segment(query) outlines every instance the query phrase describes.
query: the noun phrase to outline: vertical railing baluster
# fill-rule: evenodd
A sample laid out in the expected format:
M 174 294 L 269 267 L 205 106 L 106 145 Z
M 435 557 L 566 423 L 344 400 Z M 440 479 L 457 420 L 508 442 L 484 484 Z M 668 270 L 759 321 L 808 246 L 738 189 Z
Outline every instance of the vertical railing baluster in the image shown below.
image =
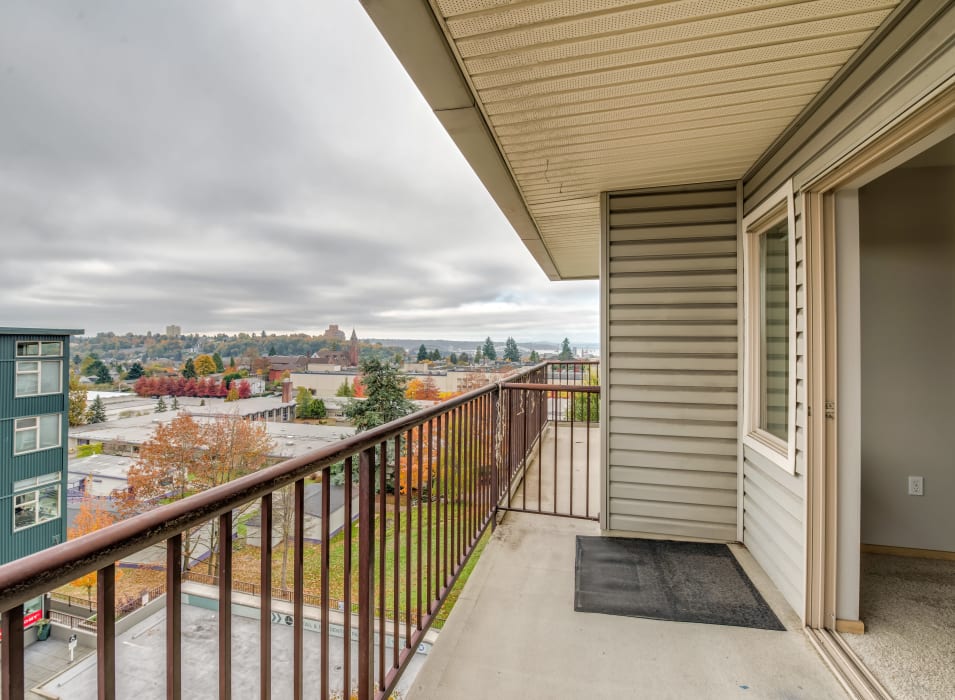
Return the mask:
M 23 625 L 24 609 L 22 604 L 4 611 L 0 617 L 0 630 L 2 634 L 3 645 L 0 657 L 0 697 L 11 700 L 23 700 L 25 691 L 24 676 L 24 634 Z
M 554 445 L 553 460 L 553 502 L 552 507 L 555 514 L 558 512 L 558 493 L 557 489 L 558 485 L 558 452 L 559 430 L 560 417 L 559 415 L 561 400 L 561 392 L 554 391 L 553 413 L 553 441 Z M 560 379 L 563 380 L 567 370 L 565 368 Z
M 304 499 L 304 479 L 300 479 L 295 482 L 294 489 L 294 539 L 295 537 L 293 576 L 293 695 L 296 700 L 301 700 L 304 693 L 303 687 L 304 669 L 304 532 L 305 522 Z
M 590 444 L 591 418 L 591 398 L 592 394 L 587 394 L 586 425 L 586 442 L 585 447 L 586 451 L 585 484 L 585 513 L 586 517 L 590 518 L 590 512 L 589 508 L 590 502 Z
M 422 621 L 422 548 L 424 544 L 423 533 L 423 517 L 424 513 L 423 502 L 423 491 L 424 445 L 423 435 L 425 427 L 423 422 L 418 428 L 417 442 L 418 448 L 417 493 L 416 507 L 417 515 L 416 577 L 415 602 L 416 617 L 415 621 L 416 629 L 420 629 Z M 406 644 L 410 649 L 411 643 L 410 634 Z M 430 503 L 427 513 L 430 517 Z M 430 531 L 428 541 L 430 547 Z
M 522 510 L 526 511 L 527 507 L 526 501 L 528 485 L 526 480 L 529 454 L 527 442 L 527 427 L 530 392 L 521 388 L 520 392 L 521 398 L 520 404 L 522 411 L 522 430 L 521 455 L 520 465 L 522 470 L 521 481 L 522 486 L 521 490 L 522 494 Z
M 181 590 L 182 578 L 181 574 L 182 564 L 182 534 L 177 534 L 167 540 L 166 547 L 166 694 L 167 700 L 178 700 L 181 696 L 181 607 L 182 595 Z
M 379 534 L 379 554 L 378 569 L 379 621 L 378 650 L 379 660 L 378 681 L 379 687 L 383 688 L 386 670 L 385 659 L 386 618 L 385 611 L 386 587 L 386 526 L 387 514 L 386 491 L 386 473 L 388 466 L 387 443 L 383 441 L 379 446 L 379 483 L 378 506 Z
M 343 659 L 343 698 L 351 698 L 351 646 L 352 612 L 351 599 L 352 577 L 352 526 L 353 512 L 352 508 L 353 492 L 353 459 L 350 455 L 344 462 L 345 493 L 344 512 L 344 547 L 343 558 L 344 602 Z
M 575 413 L 578 396 L 586 396 L 572 391 L 569 392 L 570 402 L 569 409 L 570 417 L 570 476 L 569 480 L 570 488 L 569 494 L 570 498 L 569 515 L 574 515 L 574 457 L 575 443 L 574 439 L 575 417 Z
M 427 602 L 427 611 L 430 616 L 432 609 L 430 595 L 432 585 L 434 554 L 434 515 L 435 477 L 434 452 L 435 446 L 434 425 L 435 419 L 431 418 L 428 422 L 428 445 L 427 516 L 428 521 L 427 534 L 427 575 L 425 581 L 424 598 Z M 421 597 L 419 592 L 419 609 Z M 419 583 L 419 591 L 421 587 Z
M 501 468 L 504 460 L 501 451 L 502 440 L 498 441 L 499 433 L 503 433 L 498 426 L 498 417 L 500 413 L 500 400 L 502 395 L 499 390 L 492 396 L 490 408 L 492 463 L 491 470 L 490 501 L 489 506 L 492 531 L 496 530 L 497 516 L 497 507 L 500 501 Z
M 537 512 L 541 512 L 542 508 L 542 480 L 543 452 L 543 432 L 546 426 L 547 411 L 548 409 L 544 402 L 547 400 L 545 391 L 541 390 L 539 393 L 539 400 L 538 411 L 545 422 L 541 423 L 541 417 L 538 418 L 539 427 L 537 431 L 538 451 L 538 491 Z
M 449 432 L 450 412 L 442 414 L 443 450 L 443 464 L 439 464 L 439 470 L 443 468 L 442 480 L 443 506 L 443 515 L 444 519 L 442 537 L 443 555 L 443 576 L 439 577 L 439 581 L 436 587 L 436 598 L 440 598 L 440 591 L 447 583 L 449 579 L 449 534 L 450 530 L 449 519 L 449 495 L 448 482 L 450 478 L 450 465 L 451 457 L 450 453 Z
M 359 466 L 359 495 L 358 516 L 359 522 L 358 535 L 359 539 L 358 602 L 358 681 L 357 686 L 359 700 L 372 700 L 374 691 L 374 612 L 375 568 L 374 564 L 375 540 L 375 448 L 371 447 L 361 451 Z
M 112 700 L 115 696 L 115 564 L 110 564 L 98 571 L 97 576 L 97 684 L 99 700 Z
M 260 508 L 260 553 L 260 669 L 260 699 L 267 700 L 271 697 L 271 641 L 272 623 L 271 618 L 272 596 L 273 508 L 273 493 L 262 496 Z
M 321 700 L 326 700 L 329 696 L 329 688 L 330 660 L 329 649 L 330 629 L 329 624 L 330 602 L 329 598 L 330 552 L 330 468 L 326 467 L 322 471 L 322 501 L 321 505 L 322 513 L 320 603 L 321 614 L 320 623 L 320 651 L 321 659 L 320 696 Z
M 401 532 L 401 506 L 400 483 L 400 437 L 395 437 L 394 442 L 396 471 L 395 476 L 395 488 L 393 501 L 394 515 L 393 519 L 392 576 L 392 593 L 393 615 L 392 623 L 393 645 L 392 662 L 394 667 L 398 668 L 399 658 L 400 607 L 400 554 Z M 408 481 L 406 474 L 406 487 Z
M 218 517 L 218 545 L 218 579 L 219 601 L 218 609 L 219 679 L 219 699 L 226 700 L 231 697 L 231 647 L 232 613 L 232 512 L 228 511 Z
M 413 563 L 412 548 L 412 483 L 411 472 L 413 468 L 413 449 L 414 443 L 413 432 L 409 431 L 406 435 L 406 442 L 407 462 L 405 494 L 406 498 L 405 557 L 405 637 L 405 645 L 410 644 L 412 611 L 411 606 L 411 586 L 412 576 L 411 571 Z M 395 639 L 395 652 L 397 657 L 399 653 L 398 635 Z M 395 668 L 399 665 L 396 657 Z

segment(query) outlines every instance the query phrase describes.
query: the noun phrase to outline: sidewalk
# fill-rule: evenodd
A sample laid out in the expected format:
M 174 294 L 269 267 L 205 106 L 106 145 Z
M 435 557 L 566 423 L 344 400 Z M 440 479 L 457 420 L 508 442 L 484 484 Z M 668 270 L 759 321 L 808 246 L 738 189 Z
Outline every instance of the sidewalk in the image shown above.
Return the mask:
M 70 656 L 67 641 L 51 638 L 47 640 L 34 643 L 27 647 L 24 652 L 25 658 L 25 670 L 24 679 L 27 698 L 51 698 L 49 694 L 37 694 L 31 689 L 38 688 L 54 677 L 60 674 L 94 652 L 95 648 L 80 645 L 76 647 L 73 664 L 70 663 Z M 26 635 L 36 634 L 33 630 L 27 630 Z

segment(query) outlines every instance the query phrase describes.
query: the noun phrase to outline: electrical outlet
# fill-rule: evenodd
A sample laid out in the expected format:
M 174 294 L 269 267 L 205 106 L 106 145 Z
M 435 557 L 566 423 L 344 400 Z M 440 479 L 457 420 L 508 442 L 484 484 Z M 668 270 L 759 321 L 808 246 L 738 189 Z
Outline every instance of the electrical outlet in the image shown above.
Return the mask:
M 924 485 L 922 476 L 908 476 L 908 495 L 917 496 L 924 496 Z

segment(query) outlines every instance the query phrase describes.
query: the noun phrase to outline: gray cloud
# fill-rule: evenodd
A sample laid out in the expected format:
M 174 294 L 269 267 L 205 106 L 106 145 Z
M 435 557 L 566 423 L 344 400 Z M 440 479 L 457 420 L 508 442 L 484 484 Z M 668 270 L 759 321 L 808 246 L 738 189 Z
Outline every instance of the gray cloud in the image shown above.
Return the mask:
M 0 8 L 0 274 L 7 284 L 0 301 L 0 325 L 52 325 L 121 332 L 155 330 L 176 322 L 188 331 L 317 330 L 332 321 L 357 328 L 362 336 L 409 335 L 452 338 L 512 334 L 521 338 L 596 337 L 596 283 L 549 283 L 463 160 L 356 1 L 342 0 L 276 3 L 209 2 L 37 2 L 18 0 Z

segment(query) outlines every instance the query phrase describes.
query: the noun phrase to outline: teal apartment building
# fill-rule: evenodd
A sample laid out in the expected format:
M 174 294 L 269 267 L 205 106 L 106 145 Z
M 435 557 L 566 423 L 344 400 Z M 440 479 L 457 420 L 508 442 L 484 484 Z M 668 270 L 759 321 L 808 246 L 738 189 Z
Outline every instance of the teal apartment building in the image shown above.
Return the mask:
M 0 327 L 0 565 L 66 541 L 67 437 L 68 433 L 70 336 L 81 334 L 82 330 L 67 330 Z

